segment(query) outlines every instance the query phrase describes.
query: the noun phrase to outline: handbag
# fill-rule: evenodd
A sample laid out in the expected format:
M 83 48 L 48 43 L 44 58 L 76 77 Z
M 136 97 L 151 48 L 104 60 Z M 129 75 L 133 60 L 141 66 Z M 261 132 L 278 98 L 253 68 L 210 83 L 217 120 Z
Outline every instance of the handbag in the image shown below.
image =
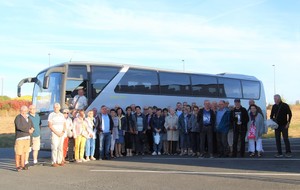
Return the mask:
M 154 142 L 157 146 L 160 142 L 160 134 L 158 133 L 157 132 L 154 136 Z
M 249 141 L 251 139 L 255 139 L 256 137 L 255 132 L 256 134 L 256 126 L 252 123 L 249 129 L 248 136 Z

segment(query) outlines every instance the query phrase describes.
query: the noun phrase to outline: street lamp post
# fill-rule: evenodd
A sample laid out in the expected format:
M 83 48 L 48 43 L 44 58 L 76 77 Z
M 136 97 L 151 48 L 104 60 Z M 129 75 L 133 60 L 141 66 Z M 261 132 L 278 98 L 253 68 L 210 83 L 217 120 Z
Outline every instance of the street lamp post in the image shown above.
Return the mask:
M 273 66 L 274 83 L 274 96 L 276 93 L 276 65 L 275 64 L 271 66 Z

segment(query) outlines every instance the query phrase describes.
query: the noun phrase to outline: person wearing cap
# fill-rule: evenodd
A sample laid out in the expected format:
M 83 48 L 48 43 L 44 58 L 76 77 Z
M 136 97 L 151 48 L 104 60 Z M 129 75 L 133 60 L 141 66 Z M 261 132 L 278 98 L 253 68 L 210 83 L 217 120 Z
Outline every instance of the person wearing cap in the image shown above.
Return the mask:
M 231 114 L 231 121 L 233 128 L 234 132 L 233 141 L 233 152 L 232 157 L 237 157 L 237 150 L 239 139 L 240 137 L 240 144 L 241 142 L 240 149 L 240 156 L 243 157 L 245 156 L 245 139 L 247 131 L 247 125 L 249 121 L 249 118 L 247 110 L 243 107 L 242 107 L 240 99 L 235 99 L 234 102 L 235 106 Z

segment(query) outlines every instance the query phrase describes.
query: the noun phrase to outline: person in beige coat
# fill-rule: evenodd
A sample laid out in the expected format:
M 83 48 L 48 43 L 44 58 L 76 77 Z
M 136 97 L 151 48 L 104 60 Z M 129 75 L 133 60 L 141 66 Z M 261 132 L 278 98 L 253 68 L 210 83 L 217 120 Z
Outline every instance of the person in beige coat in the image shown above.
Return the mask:
M 172 108 L 170 108 L 170 114 L 166 117 L 164 125 L 167 131 L 167 139 L 169 146 L 169 154 L 173 155 L 176 154 L 176 150 L 178 139 L 179 141 L 178 123 L 178 117 L 175 113 L 175 110 Z

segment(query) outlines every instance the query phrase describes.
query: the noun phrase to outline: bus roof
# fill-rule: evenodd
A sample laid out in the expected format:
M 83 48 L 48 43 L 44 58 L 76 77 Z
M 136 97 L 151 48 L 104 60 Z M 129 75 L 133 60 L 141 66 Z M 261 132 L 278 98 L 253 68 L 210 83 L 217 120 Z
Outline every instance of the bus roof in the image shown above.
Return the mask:
M 153 71 L 168 72 L 182 73 L 191 74 L 200 74 L 210 76 L 217 76 L 221 77 L 238 79 L 253 80 L 257 81 L 258 80 L 257 78 L 253 76 L 240 74 L 228 73 L 212 74 L 204 73 L 192 72 L 188 72 L 170 69 L 155 68 L 153 67 L 144 66 L 128 64 L 124 64 L 112 62 L 104 62 L 86 61 L 72 61 L 68 62 L 65 62 L 60 64 L 54 65 L 48 68 L 54 67 L 57 67 L 67 65 L 90 65 L 109 66 L 124 67 L 128 67 L 138 69 L 155 70 Z M 42 71 L 44 71 L 48 69 L 49 68 L 46 69 Z

